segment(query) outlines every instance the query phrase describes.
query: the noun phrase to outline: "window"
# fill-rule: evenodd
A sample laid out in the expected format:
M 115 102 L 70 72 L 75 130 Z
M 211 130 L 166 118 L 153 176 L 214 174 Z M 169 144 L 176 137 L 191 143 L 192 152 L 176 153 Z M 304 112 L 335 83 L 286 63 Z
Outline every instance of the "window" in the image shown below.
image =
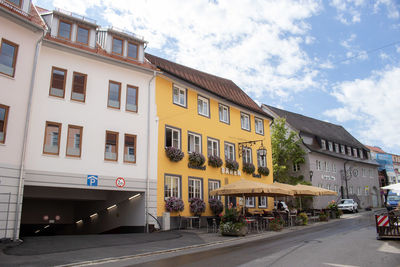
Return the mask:
M 339 144 L 336 144 L 335 142 L 335 152 L 338 153 L 339 153 Z
M 326 189 L 330 190 L 331 187 L 330 184 L 327 184 L 327 185 Z
M 245 147 L 243 147 L 243 163 L 252 163 L 252 153 L 251 148 Z
M 329 151 L 333 151 L 333 146 L 332 142 L 328 142 L 328 145 Z
M 206 98 L 199 95 L 198 98 L 198 114 L 208 117 L 209 117 L 209 99 Z
M 230 160 L 235 160 L 235 145 L 231 143 L 225 142 L 224 144 L 225 160 L 229 159 Z
M 266 162 L 266 158 L 267 152 L 265 149 L 259 149 L 261 150 L 257 150 L 257 159 L 258 167 L 265 167 L 267 166 Z
M 82 132 L 83 128 L 80 126 L 68 125 L 68 132 L 67 143 L 66 154 L 67 156 L 76 157 L 81 157 L 81 148 Z
M 5 0 L 8 2 L 16 6 L 17 7 L 21 8 L 22 2 L 22 0 Z
M 124 147 L 124 162 L 129 163 L 136 163 L 136 135 L 125 134 Z
M 362 177 L 366 177 L 366 169 L 364 168 L 362 168 Z
M 119 134 L 118 132 L 106 131 L 105 153 L 105 160 L 112 161 L 118 161 L 118 140 Z
M 128 51 L 127 55 L 129 58 L 136 59 L 138 58 L 138 45 L 134 43 L 130 42 L 128 42 Z
M 364 154 L 362 149 L 360 149 L 359 152 L 360 158 L 363 159 L 364 159 Z
M 357 149 L 355 148 L 353 148 L 353 156 L 355 157 L 359 156 L 357 154 Z
M 59 154 L 60 138 L 59 139 L 61 132 L 61 123 L 51 122 L 46 122 L 44 141 L 43 153 L 46 154 L 50 154 L 57 155 Z
M 262 196 L 258 197 L 258 207 L 261 208 L 266 208 L 267 206 L 267 197 L 265 196 Z
M 121 86 L 121 83 L 112 81 L 109 81 L 109 86 L 108 103 L 108 107 L 113 108 L 119 109 L 120 107 Z
M 208 193 L 209 199 L 220 199 L 220 196 L 212 196 L 211 197 L 210 192 L 216 189 L 220 188 L 220 181 L 214 180 L 210 180 L 209 178 L 208 183 Z
M 326 150 L 326 144 L 325 140 L 321 139 L 321 148 L 324 150 Z
M 122 56 L 123 54 L 123 40 L 115 37 L 113 37 L 112 46 L 112 53 L 115 54 Z
M 67 72 L 67 70 L 55 67 L 52 67 L 51 85 L 50 88 L 49 95 L 57 97 L 64 98 L 65 92 L 65 87 Z
M 180 176 L 170 175 L 165 175 L 164 194 L 164 198 L 166 199 L 170 197 L 175 197 L 179 198 L 181 197 L 180 194 L 181 178 Z
M 8 118 L 9 106 L 1 105 L 0 103 L 0 143 L 5 143 L 6 135 L 7 124 Z
M 128 111 L 137 112 L 138 110 L 138 87 L 127 85 L 126 104 L 126 110 Z
M 72 24 L 62 20 L 60 20 L 59 25 L 58 33 L 58 37 L 69 40 L 71 39 L 71 34 Z
M 321 170 L 321 161 L 317 160 L 316 161 L 316 170 Z
M 89 41 L 89 29 L 85 27 L 81 26 L 78 26 L 77 33 L 76 41 L 79 43 L 86 45 L 88 45 Z
M 230 108 L 222 104 L 219 104 L 219 119 L 220 121 L 228 124 L 230 123 L 229 109 Z
M 336 166 L 334 162 L 332 164 L 332 172 L 335 173 L 336 173 Z
M 219 141 L 215 139 L 210 138 L 209 137 L 207 141 L 207 146 L 208 150 L 207 152 L 208 156 L 219 156 Z
M 186 107 L 187 94 L 187 90 L 178 86 L 174 84 L 173 87 L 173 103 L 181 106 Z
M 241 128 L 245 130 L 250 131 L 250 115 L 243 113 L 241 113 Z
M 334 185 L 334 191 L 337 192 L 338 192 L 338 185 Z
M 9 76 L 14 77 L 15 73 L 15 69 L 17 57 L 18 49 L 18 45 L 5 39 L 1 39 L 0 58 L 0 73 L 2 73 Z
M 195 152 L 201 153 L 201 135 L 193 133 L 194 132 L 188 132 L 188 153 Z
M 167 126 L 166 129 L 165 137 L 166 137 L 165 143 L 165 147 L 172 147 L 180 149 L 181 147 L 180 143 L 181 139 L 180 136 L 181 132 L 180 129 L 178 129 L 170 127 Z
M 253 197 L 246 197 L 246 207 L 255 207 L 255 198 Z
M 353 194 L 354 193 L 353 190 L 353 186 L 350 186 L 349 189 L 349 194 Z
M 345 154 L 345 146 L 343 145 L 339 146 L 341 147 L 341 153 L 344 154 Z
M 72 89 L 71 96 L 71 100 L 79 101 L 81 102 L 85 102 L 86 88 L 87 75 L 82 73 L 74 72 L 73 74 Z
M 188 184 L 189 200 L 192 198 L 197 198 L 202 199 L 202 179 L 196 178 L 190 178 L 189 176 Z
M 263 135 L 264 133 L 263 120 L 258 118 L 255 118 L 255 131 L 258 135 L 259 134 Z
M 293 166 L 293 171 L 295 172 L 300 171 L 300 167 L 299 163 L 294 163 Z
M 324 169 L 322 170 L 327 171 L 328 171 L 328 164 L 325 160 L 324 163 Z
M 352 155 L 351 148 L 352 147 L 347 147 L 348 155 L 351 156 Z
M 358 187 L 357 190 L 357 195 L 361 195 L 361 187 Z

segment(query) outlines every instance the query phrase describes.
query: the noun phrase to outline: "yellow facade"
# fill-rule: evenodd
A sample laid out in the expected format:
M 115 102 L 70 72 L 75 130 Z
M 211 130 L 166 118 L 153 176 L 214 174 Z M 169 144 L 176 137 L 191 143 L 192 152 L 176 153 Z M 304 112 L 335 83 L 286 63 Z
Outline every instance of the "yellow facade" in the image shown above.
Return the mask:
M 159 119 L 158 132 L 158 164 L 157 205 L 157 216 L 161 216 L 165 211 L 164 184 L 165 174 L 179 175 L 181 178 L 181 197 L 185 205 L 185 210 L 179 214 L 185 216 L 191 216 L 189 205 L 188 181 L 189 177 L 201 178 L 203 185 L 203 199 L 206 204 L 206 212 L 201 215 L 205 216 L 209 216 L 213 215 L 209 207 L 208 200 L 208 179 L 220 181 L 221 186 L 236 181 L 241 178 L 248 179 L 269 184 L 273 182 L 272 157 L 271 150 L 270 127 L 271 120 L 266 117 L 218 97 L 180 84 L 179 83 L 161 75 L 156 78 L 156 93 L 157 115 Z M 254 140 L 263 140 L 263 144 L 267 151 L 267 166 L 270 171 L 269 175 L 256 178 L 242 171 L 242 158 L 239 158 L 238 147 L 238 143 Z M 196 133 L 201 135 L 202 153 L 206 159 L 206 170 L 200 170 L 188 168 L 188 131 Z M 180 129 L 181 150 L 186 154 L 180 162 L 173 162 L 166 156 L 165 149 L 165 141 L 166 125 Z M 239 171 L 241 171 L 241 176 L 222 173 L 221 168 L 225 166 L 224 141 L 235 144 L 235 158 L 239 165 Z M 207 148 L 207 138 L 209 137 L 219 140 L 219 156 L 224 162 L 223 166 L 219 168 L 215 168 L 208 165 Z M 187 89 L 187 102 L 186 108 L 173 103 L 173 83 Z M 197 106 L 198 95 L 205 97 L 209 99 L 209 118 L 198 114 L 198 104 Z M 219 103 L 223 104 L 229 107 L 230 113 L 230 125 L 219 121 Z M 251 115 L 251 132 L 241 129 L 241 119 L 240 117 L 241 111 Z M 264 127 L 264 135 L 255 134 L 255 117 L 263 119 Z M 257 172 L 257 149 L 261 145 L 259 141 L 257 144 L 252 146 L 252 160 Z M 269 209 L 271 209 L 273 204 L 272 201 L 268 201 Z M 258 208 L 258 201 L 256 197 L 255 209 Z

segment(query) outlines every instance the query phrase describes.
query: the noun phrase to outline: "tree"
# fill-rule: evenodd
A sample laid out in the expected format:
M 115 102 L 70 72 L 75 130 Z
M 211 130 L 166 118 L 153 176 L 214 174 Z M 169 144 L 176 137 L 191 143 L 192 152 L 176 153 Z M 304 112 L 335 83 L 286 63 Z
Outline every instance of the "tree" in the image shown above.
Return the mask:
M 271 134 L 272 151 L 273 169 L 274 181 L 291 184 L 295 184 L 302 181 L 304 177 L 301 175 L 297 177 L 291 176 L 289 175 L 289 171 L 293 164 L 299 164 L 304 163 L 305 152 L 300 146 L 301 140 L 294 131 L 290 131 L 285 127 L 286 121 L 284 118 L 279 118 L 274 120 L 274 124 L 272 126 L 272 136 Z

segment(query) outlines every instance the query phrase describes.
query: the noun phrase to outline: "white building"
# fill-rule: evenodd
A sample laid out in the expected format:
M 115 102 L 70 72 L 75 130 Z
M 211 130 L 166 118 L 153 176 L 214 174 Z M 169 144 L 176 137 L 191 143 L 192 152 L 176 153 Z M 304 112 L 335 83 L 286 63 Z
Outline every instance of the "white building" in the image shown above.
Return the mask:
M 36 64 L 36 57 L 38 53 L 45 26 L 35 8 L 28 0 L 6 1 L 0 0 L 0 7 L 0 127 L 0 238 L 18 238 L 19 224 L 14 222 L 19 219 L 20 205 L 17 205 L 20 185 L 20 172 L 23 160 L 22 153 L 24 149 L 24 138 L 30 89 L 33 85 L 31 81 L 34 76 L 34 68 Z

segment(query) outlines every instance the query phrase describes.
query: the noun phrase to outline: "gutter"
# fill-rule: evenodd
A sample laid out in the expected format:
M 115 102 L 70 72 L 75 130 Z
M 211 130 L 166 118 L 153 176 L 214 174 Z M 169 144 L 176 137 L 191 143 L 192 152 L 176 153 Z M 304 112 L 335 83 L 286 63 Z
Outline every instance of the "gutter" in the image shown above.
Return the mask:
M 40 45 L 43 40 L 45 35 L 45 31 L 43 31 L 42 37 L 37 41 L 31 76 L 29 91 L 28 101 L 26 115 L 24 131 L 23 143 L 21 157 L 20 170 L 19 175 L 18 188 L 16 208 L 14 228 L 13 237 L 13 241 L 17 241 L 19 238 L 19 233 L 20 217 L 22 201 L 21 199 L 22 195 L 23 187 L 23 176 L 25 164 L 26 151 L 28 134 L 29 125 L 31 109 L 34 85 L 35 81 L 35 77 L 40 47 Z
M 36 29 L 35 33 L 36 32 L 42 30 L 43 32 L 43 27 L 31 21 L 27 18 L 22 15 L 19 15 L 11 11 L 6 8 L 2 8 L 0 4 L 0 10 L 17 19 Z M 3 1 L 0 1 L 0 3 L 1 5 Z

